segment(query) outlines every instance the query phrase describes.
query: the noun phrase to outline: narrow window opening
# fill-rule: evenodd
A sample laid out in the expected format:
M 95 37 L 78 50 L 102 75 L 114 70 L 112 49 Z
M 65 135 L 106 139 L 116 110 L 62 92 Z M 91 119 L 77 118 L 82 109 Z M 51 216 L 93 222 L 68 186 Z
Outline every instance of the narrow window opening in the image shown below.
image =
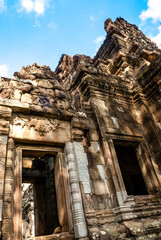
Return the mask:
M 38 157 L 40 156 L 33 157 L 29 156 L 29 157 L 23 156 L 22 177 L 22 235 L 22 239 L 26 239 L 30 237 L 34 237 L 48 235 L 53 234 L 55 229 L 60 226 L 58 219 L 57 204 L 55 185 L 54 168 L 54 156 L 47 155 L 49 156 Z
M 136 143 L 120 141 L 118 142 L 114 142 L 114 144 L 117 156 L 121 171 L 125 186 L 126 190 L 128 195 L 147 195 L 148 193 L 146 187 L 141 171 L 138 160 L 136 154 L 137 145 Z

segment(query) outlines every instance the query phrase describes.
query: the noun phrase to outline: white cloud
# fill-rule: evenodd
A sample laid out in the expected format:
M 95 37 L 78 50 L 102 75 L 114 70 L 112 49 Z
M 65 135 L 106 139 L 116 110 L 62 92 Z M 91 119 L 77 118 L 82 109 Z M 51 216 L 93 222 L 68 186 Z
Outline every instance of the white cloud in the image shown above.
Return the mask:
M 105 36 L 101 36 L 97 37 L 94 41 L 94 42 L 96 45 L 100 45 L 103 41 L 105 38 Z
M 102 43 L 105 38 L 105 36 L 100 36 L 98 37 L 93 41 L 96 45 L 96 52 L 97 52 Z
M 21 7 L 25 9 L 28 13 L 32 11 L 33 11 L 34 5 L 33 1 L 31 0 L 21 0 Z
M 156 36 L 152 37 L 151 36 L 152 41 L 154 41 L 158 46 L 159 47 L 161 48 L 161 26 L 158 27 L 159 32 Z
M 2 64 L 4 65 L 0 65 L 0 76 L 3 77 L 8 77 L 8 65 L 6 64 Z
M 144 10 L 142 11 L 140 16 L 138 17 L 140 17 L 142 21 L 144 21 L 149 18 L 152 18 L 154 22 L 159 21 L 161 21 L 161 0 L 148 0 L 147 4 L 148 6 L 147 10 Z
M 147 10 L 143 10 L 140 15 L 141 16 L 139 16 L 142 21 L 141 25 L 140 26 L 144 25 L 146 20 L 150 18 L 151 19 L 152 19 L 154 27 L 155 29 L 155 25 L 160 21 L 161 21 L 161 0 L 148 0 L 147 3 Z M 158 34 L 155 36 L 150 36 L 150 37 L 152 40 L 153 41 L 159 46 L 157 47 L 161 47 L 161 24 L 158 28 Z
M 2 12 L 7 9 L 7 5 L 6 5 L 4 0 L 0 0 L 0 12 Z
M 28 13 L 33 12 L 34 12 L 38 15 L 40 15 L 44 14 L 45 10 L 45 9 L 49 7 L 49 4 L 50 0 L 20 0 L 20 4 L 21 8 L 18 11 L 20 12 L 24 10 Z
M 45 10 L 45 2 L 47 1 L 41 0 L 35 0 L 34 3 L 34 9 L 37 14 L 43 14 Z

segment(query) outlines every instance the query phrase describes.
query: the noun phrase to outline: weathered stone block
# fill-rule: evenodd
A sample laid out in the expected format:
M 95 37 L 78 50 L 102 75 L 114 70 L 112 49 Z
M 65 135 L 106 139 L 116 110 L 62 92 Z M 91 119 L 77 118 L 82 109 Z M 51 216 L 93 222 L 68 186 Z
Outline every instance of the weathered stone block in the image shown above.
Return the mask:
M 42 80 L 40 79 L 35 81 L 38 87 L 51 88 L 52 89 L 53 88 L 53 84 L 48 80 L 44 79 Z
M 94 191 L 96 195 L 103 195 L 107 194 L 107 189 L 104 181 L 102 180 L 95 180 L 93 181 Z
M 99 170 L 95 168 L 97 167 L 93 168 L 95 167 L 91 168 L 89 168 L 89 170 L 90 176 L 92 180 L 101 180 L 101 177 L 98 171 Z
M 89 132 L 90 140 L 93 141 L 98 141 L 99 140 L 99 136 L 98 135 L 97 130 L 93 129 L 90 129 Z
M 13 97 L 15 100 L 19 100 L 20 102 L 21 99 L 22 91 L 18 89 L 15 89 L 13 93 Z
M 22 102 L 31 104 L 32 102 L 32 98 L 31 94 L 24 93 L 26 94 L 22 94 L 21 101 Z
M 0 117 L 5 118 L 10 118 L 11 116 L 12 109 L 8 107 L 2 106 L 0 106 Z
M 0 138 L 0 144 L 7 144 L 7 142 L 8 136 L 5 135 L 1 135 Z
M 123 223 L 129 230 L 132 235 L 135 236 L 140 237 L 138 236 L 146 235 L 146 233 L 147 233 L 144 225 L 142 221 L 135 220 L 132 220 L 124 222 Z
M 5 158 L 6 156 L 6 148 L 7 148 L 6 144 L 1 144 L 0 147 L 0 156 L 1 158 Z

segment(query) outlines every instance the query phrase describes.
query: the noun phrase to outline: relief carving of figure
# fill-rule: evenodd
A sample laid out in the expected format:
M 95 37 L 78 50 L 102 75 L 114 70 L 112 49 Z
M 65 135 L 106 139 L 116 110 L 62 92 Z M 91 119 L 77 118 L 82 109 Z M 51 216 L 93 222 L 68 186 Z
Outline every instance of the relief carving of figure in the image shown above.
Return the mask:
M 13 120 L 13 124 L 16 125 L 18 125 L 22 127 L 22 128 L 26 127 L 30 130 L 32 128 L 34 128 L 35 131 L 39 132 L 40 136 L 44 136 L 45 134 L 50 132 L 52 131 L 54 132 L 57 128 L 59 124 L 58 121 L 51 119 L 43 118 L 45 119 L 34 117 L 30 118 L 32 119 L 23 118 L 23 116 L 19 115 L 20 116 L 16 116 Z

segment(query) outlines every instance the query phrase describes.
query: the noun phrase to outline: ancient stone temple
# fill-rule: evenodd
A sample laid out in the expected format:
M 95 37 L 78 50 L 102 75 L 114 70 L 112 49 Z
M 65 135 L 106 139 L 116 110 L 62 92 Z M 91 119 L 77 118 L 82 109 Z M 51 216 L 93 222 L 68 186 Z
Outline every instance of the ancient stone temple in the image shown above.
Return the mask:
M 114 23 L 110 18 L 105 21 L 106 39 L 93 59 L 84 55 L 77 55 L 73 57 L 63 54 L 54 73 L 49 67 L 35 64 L 24 67 L 19 72 L 15 72 L 12 79 L 0 77 L 0 203 L 0 221 L 1 239 L 6 240 L 16 240 L 27 239 L 44 240 L 63 239 L 67 240 L 82 239 L 104 240 L 129 239 L 161 239 L 161 50 L 134 25 L 129 24 L 123 18 L 117 18 Z

